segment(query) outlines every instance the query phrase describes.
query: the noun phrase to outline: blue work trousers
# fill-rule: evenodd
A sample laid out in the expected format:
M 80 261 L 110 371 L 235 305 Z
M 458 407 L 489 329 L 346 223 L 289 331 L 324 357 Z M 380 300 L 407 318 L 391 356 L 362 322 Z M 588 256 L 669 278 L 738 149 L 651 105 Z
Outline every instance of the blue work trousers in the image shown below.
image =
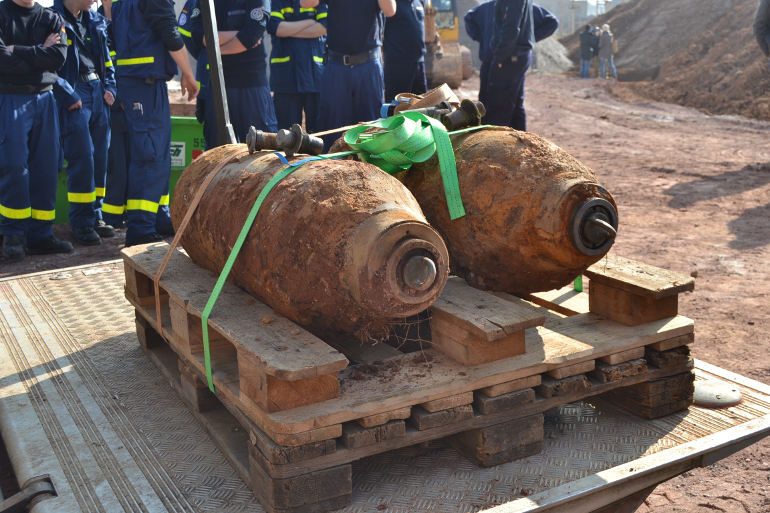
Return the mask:
M 396 57 L 391 57 L 385 56 L 384 74 L 385 96 L 385 102 L 392 102 L 397 94 L 404 93 L 422 94 L 427 92 L 427 82 L 424 61 L 410 63 Z
M 363 121 L 375 120 L 379 118 L 379 111 L 383 102 L 384 84 L 382 63 L 380 59 L 373 59 L 360 65 L 348 66 L 331 58 L 324 67 L 322 77 L 320 95 L 322 100 L 319 112 L 319 130 L 323 131 L 342 127 Z M 325 151 L 329 148 L 335 140 L 342 136 L 341 132 L 323 136 Z
M 278 127 L 272 98 L 268 86 L 245 88 L 226 88 L 226 93 L 231 124 L 238 142 L 245 142 L 249 127 L 253 125 L 260 130 L 273 133 L 277 132 Z M 206 141 L 206 150 L 217 146 L 217 120 L 214 102 L 210 93 L 204 102 L 204 137 Z
M 580 78 L 589 78 L 590 76 L 590 66 L 591 60 L 581 59 L 580 68 Z
M 0 228 L 4 235 L 26 236 L 28 244 L 34 244 L 53 235 L 51 229 L 55 215 L 55 209 L 60 145 L 57 107 L 51 91 L 38 94 L 0 94 Z
M 273 98 L 278 126 L 279 128 L 288 129 L 294 124 L 302 124 L 303 113 L 304 111 L 306 131 L 312 133 L 317 131 L 318 121 L 320 97 L 320 93 L 284 93 L 274 92 Z
M 107 166 L 107 155 L 110 137 L 109 110 L 103 99 L 104 89 L 99 79 L 87 83 L 81 82 L 76 83 L 76 91 L 82 100 L 82 108 L 69 110 L 67 105 L 59 105 L 63 155 L 67 162 L 67 185 L 70 223 L 74 227 L 93 227 L 97 219 L 101 219 L 101 206 L 105 191 L 105 178 Z
M 111 137 L 108 155 L 108 161 L 106 179 L 106 193 L 102 206 L 102 213 L 104 221 L 108 224 L 119 227 L 125 219 L 125 215 L 127 196 L 127 184 L 128 168 L 130 160 L 129 137 L 129 130 L 125 114 L 119 104 L 112 108 L 110 115 Z
M 614 56 L 610 56 L 609 59 L 600 59 L 601 66 L 600 69 L 600 75 L 602 78 L 606 78 L 605 71 L 605 64 L 608 63 L 612 74 L 613 78 L 617 79 L 617 72 L 616 68 L 614 64 Z
M 171 120 L 166 81 L 158 80 L 151 84 L 140 78 L 126 77 L 121 79 L 120 99 L 125 113 L 128 127 L 131 158 L 128 166 L 126 211 L 127 229 L 126 236 L 127 240 L 140 238 L 171 227 L 169 211 L 169 187 L 171 163 L 170 151 L 171 133 Z
M 486 108 L 486 113 L 482 123 L 503 126 L 508 126 L 517 130 L 526 131 L 526 114 L 524 106 L 526 72 L 531 63 L 531 52 L 523 55 L 517 56 L 515 60 L 507 60 L 501 65 L 492 59 L 487 59 L 482 63 L 481 72 L 481 84 L 479 98 Z

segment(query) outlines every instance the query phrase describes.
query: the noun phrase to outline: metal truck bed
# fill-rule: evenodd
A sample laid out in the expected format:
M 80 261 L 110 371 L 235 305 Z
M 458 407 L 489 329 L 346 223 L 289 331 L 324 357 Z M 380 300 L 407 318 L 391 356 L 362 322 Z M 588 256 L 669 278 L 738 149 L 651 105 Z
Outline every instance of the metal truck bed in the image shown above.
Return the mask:
M 0 281 L 0 428 L 19 482 L 48 473 L 59 496 L 40 501 L 32 512 L 202 511 L 263 511 L 253 494 L 232 469 L 203 429 L 140 349 L 136 339 L 133 308 L 124 300 L 122 263 L 115 261 Z M 770 387 L 697 361 L 696 378 L 722 380 L 741 387 L 744 403 L 721 411 L 696 408 L 649 422 L 630 416 L 600 401 L 564 405 L 546 416 L 544 451 L 538 455 L 489 469 L 479 469 L 451 449 L 436 443 L 417 449 L 405 449 L 361 460 L 353 465 L 353 503 L 343 511 L 494 511 L 499 512 L 596 511 L 692 468 L 712 463 L 770 434 Z

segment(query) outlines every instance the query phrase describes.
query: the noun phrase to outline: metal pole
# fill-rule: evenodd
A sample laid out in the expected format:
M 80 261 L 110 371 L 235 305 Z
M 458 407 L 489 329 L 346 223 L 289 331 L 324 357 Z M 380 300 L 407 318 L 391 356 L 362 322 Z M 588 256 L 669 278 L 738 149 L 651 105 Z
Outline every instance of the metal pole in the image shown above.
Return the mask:
M 207 54 L 209 62 L 211 91 L 217 118 L 217 145 L 232 144 L 237 142 L 232 125 L 230 121 L 221 61 L 214 0 L 200 0 L 200 6 L 203 20 Z

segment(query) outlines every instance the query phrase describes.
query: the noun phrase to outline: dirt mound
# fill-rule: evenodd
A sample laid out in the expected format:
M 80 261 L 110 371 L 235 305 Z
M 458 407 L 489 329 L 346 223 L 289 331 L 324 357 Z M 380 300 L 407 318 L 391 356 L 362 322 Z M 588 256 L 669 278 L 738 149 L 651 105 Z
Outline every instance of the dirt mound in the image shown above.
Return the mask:
M 549 37 L 537 43 L 534 48 L 532 70 L 539 73 L 554 74 L 566 73 L 573 65 L 568 55 L 567 49 L 554 37 Z
M 666 0 L 637 0 L 632 2 L 621 4 L 607 13 L 592 20 L 591 25 L 610 24 L 618 42 L 619 50 L 615 58 L 620 81 L 642 81 L 646 82 L 621 86 L 617 92 L 633 92 L 649 98 L 698 108 L 716 114 L 736 114 L 765 119 L 770 116 L 770 72 L 753 36 L 752 26 L 757 4 L 756 0 L 680 0 L 673 2 Z M 573 61 L 577 63 L 578 35 L 576 32 L 563 40 Z

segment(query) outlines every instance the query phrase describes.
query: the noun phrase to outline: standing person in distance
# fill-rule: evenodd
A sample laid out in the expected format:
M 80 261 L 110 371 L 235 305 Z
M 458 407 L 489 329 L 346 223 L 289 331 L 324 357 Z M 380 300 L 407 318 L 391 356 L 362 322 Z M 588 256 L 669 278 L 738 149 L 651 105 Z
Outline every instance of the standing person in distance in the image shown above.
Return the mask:
M 319 111 L 319 129 L 323 131 L 342 127 L 363 121 L 378 119 L 384 95 L 383 71 L 380 51 L 384 21 L 383 16 L 390 17 L 396 13 L 396 0 L 323 0 L 328 7 L 327 42 L 327 59 L 321 79 L 321 105 Z M 301 0 L 301 8 L 317 8 L 321 0 Z M 340 134 L 324 135 L 324 145 L 327 150 Z
M 386 19 L 383 48 L 384 52 L 384 68 L 385 102 L 392 102 L 397 94 L 402 93 L 424 94 L 427 90 L 427 83 L 424 58 L 426 51 L 424 17 L 425 19 L 424 0 L 397 0 L 397 7 L 395 15 Z
M 590 25 L 585 25 L 584 30 L 579 34 L 580 50 L 580 72 L 579 74 L 580 78 L 590 78 L 590 66 L 593 55 L 593 49 L 594 37 L 591 31 L 592 30 Z
M 110 140 L 110 108 L 115 101 L 116 87 L 113 62 L 109 54 L 107 27 L 108 20 L 90 8 L 95 0 L 54 0 L 53 8 L 64 18 L 68 45 L 67 58 L 54 87 L 54 93 L 58 105 L 63 155 L 67 162 L 67 186 L 69 207 L 69 217 L 73 236 L 79 244 L 87 246 L 100 244 L 102 239 L 115 236 L 115 230 L 102 219 L 102 203 L 104 198 Z
M 32 0 L 3 0 L 0 4 L 0 229 L 3 235 L 3 256 L 9 261 L 23 260 L 26 251 L 31 254 L 67 253 L 73 251 L 72 245 L 55 237 L 52 231 L 55 209 L 60 144 L 57 111 L 52 89 L 57 79 L 56 73 L 65 61 L 67 49 L 64 21 L 56 12 L 44 8 Z
M 126 212 L 127 221 L 126 246 L 155 242 L 174 232 L 169 213 L 169 200 L 171 120 L 166 82 L 176 74 L 177 65 L 181 71 L 181 89 L 191 102 L 197 95 L 199 89 L 191 68 L 188 55 L 178 29 L 172 0 L 103 0 L 106 14 L 111 15 L 117 55 L 116 68 L 122 106 L 128 123 L 131 156 L 128 173 Z
M 279 128 L 288 128 L 294 124 L 301 124 L 304 111 L 307 132 L 317 132 L 320 101 L 320 89 L 325 49 L 328 11 L 325 3 L 312 8 L 302 8 L 299 0 L 272 0 L 270 17 L 266 29 L 271 34 L 270 83 Z
M 770 67 L 770 0 L 760 0 L 756 14 L 753 26 L 755 37 L 760 48 L 763 53 L 768 59 L 768 67 Z
M 610 78 L 605 73 L 605 66 L 607 63 L 613 78 L 617 80 L 617 71 L 614 62 L 614 47 L 615 41 L 614 36 L 610 30 L 610 25 L 605 23 L 602 27 L 602 31 L 600 37 L 599 49 L 600 69 L 600 77 L 606 79 Z

